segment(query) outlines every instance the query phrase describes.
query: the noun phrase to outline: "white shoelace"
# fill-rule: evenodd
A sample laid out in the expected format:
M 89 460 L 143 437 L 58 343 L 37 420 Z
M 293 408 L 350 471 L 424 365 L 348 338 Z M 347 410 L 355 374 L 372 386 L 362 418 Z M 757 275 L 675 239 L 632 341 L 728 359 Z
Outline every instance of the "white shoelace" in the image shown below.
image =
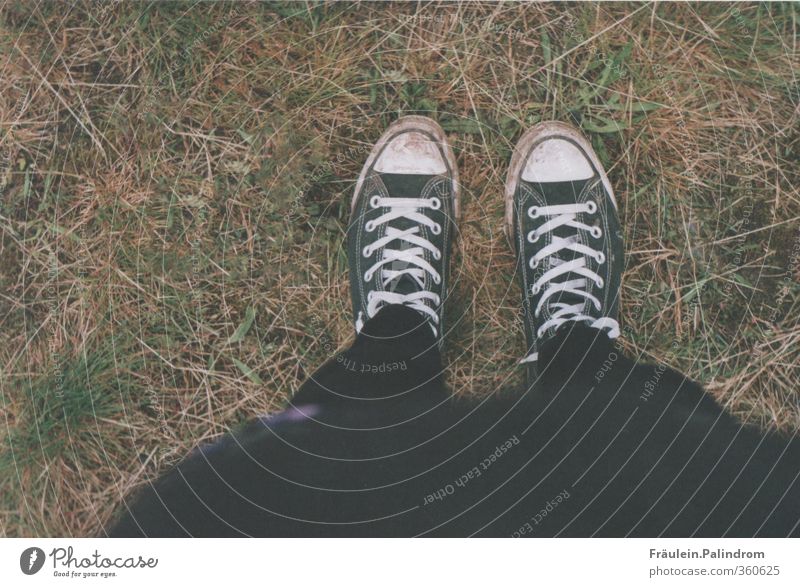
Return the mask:
M 368 291 L 367 317 L 371 318 L 386 304 L 400 304 L 408 306 L 432 318 L 431 328 L 436 336 L 439 319 L 435 309 L 441 302 L 439 295 L 425 289 L 425 274 L 429 275 L 435 284 L 441 284 L 441 275 L 424 257 L 425 250 L 430 252 L 437 261 L 441 259 L 441 251 L 432 243 L 420 235 L 420 225 L 402 230 L 387 225 L 385 235 L 363 248 L 362 254 L 366 259 L 383 246 L 382 256 L 364 274 L 364 281 L 370 282 L 376 271 L 380 270 L 383 288 L 405 274 L 413 278 L 422 290 L 408 294 L 403 294 L 391 291 Z M 440 225 L 420 212 L 424 208 L 435 210 L 441 208 L 441 200 L 435 197 L 427 198 L 397 198 L 374 196 L 370 200 L 370 207 L 375 208 L 388 208 L 387 212 L 365 224 L 365 231 L 372 232 L 379 226 L 401 218 L 427 227 L 435 235 L 440 234 L 442 229 Z M 364 325 L 363 313 L 360 311 L 355 327 L 359 333 Z M 405 248 L 394 249 L 387 246 L 395 241 Z M 405 265 L 403 269 L 396 269 L 395 262 Z
M 536 318 L 550 298 L 563 292 L 578 295 L 590 301 L 597 311 L 601 311 L 602 306 L 599 300 L 586 289 L 590 279 L 599 289 L 604 286 L 604 280 L 587 266 L 587 257 L 592 257 L 599 265 L 606 261 L 604 253 L 578 242 L 578 234 L 565 238 L 552 235 L 552 242 L 536 253 L 529 261 L 529 267 L 534 270 L 541 261 L 552 255 L 551 267 L 531 286 L 531 294 L 536 295 L 542 293 L 533 314 Z M 540 207 L 532 206 L 527 211 L 529 218 L 548 217 L 547 221 L 536 229 L 527 233 L 528 242 L 535 243 L 545 234 L 563 226 L 586 231 L 595 239 L 602 237 L 602 231 L 599 227 L 591 226 L 577 220 L 577 214 L 582 213 L 595 214 L 598 205 L 590 201 L 582 204 L 557 205 Z M 556 329 L 567 321 L 586 322 L 592 327 L 599 329 L 608 329 L 608 337 L 612 339 L 617 338 L 620 334 L 618 321 L 608 317 L 604 317 L 597 319 L 582 312 L 585 303 L 568 304 L 561 302 L 550 302 L 549 307 L 552 316 L 540 326 L 536 334 L 539 339 L 550 328 Z M 569 261 L 563 261 L 555 255 L 563 250 L 573 251 L 581 256 Z M 557 278 L 568 273 L 577 274 L 584 277 L 560 282 L 552 282 Z M 538 353 L 532 353 L 520 361 L 524 363 L 538 360 Z

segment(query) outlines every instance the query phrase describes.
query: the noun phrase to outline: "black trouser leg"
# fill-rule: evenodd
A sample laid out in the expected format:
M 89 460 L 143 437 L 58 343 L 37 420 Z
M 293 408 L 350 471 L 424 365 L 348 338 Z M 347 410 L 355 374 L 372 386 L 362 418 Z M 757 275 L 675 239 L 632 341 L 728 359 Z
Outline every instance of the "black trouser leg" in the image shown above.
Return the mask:
M 599 536 L 785 536 L 797 532 L 800 518 L 800 448 L 799 443 L 745 427 L 726 413 L 699 386 L 667 367 L 639 364 L 622 355 L 605 337 L 588 328 L 576 327 L 563 333 L 543 352 L 542 389 L 533 409 L 538 413 L 527 435 L 536 454 L 529 466 L 536 470 L 526 475 L 532 487 L 536 482 L 550 486 L 538 497 L 521 501 L 504 518 L 523 519 L 532 511 L 533 515 L 517 532 L 534 535 Z
M 368 322 L 350 349 L 326 362 L 298 391 L 287 410 L 273 417 L 262 418 L 218 442 L 202 448 L 138 496 L 113 529 L 112 535 L 316 535 L 361 534 L 389 530 L 393 518 L 403 516 L 404 507 L 391 498 L 406 481 L 407 472 L 426 460 L 437 464 L 432 444 L 442 445 L 438 427 L 452 410 L 443 384 L 440 355 L 430 328 L 417 312 L 401 306 L 389 306 Z
M 313 404 L 345 410 L 358 410 L 368 407 L 391 407 L 445 400 L 446 396 L 442 374 L 441 357 L 431 329 L 417 312 L 406 307 L 397 305 L 386 307 L 367 323 L 349 349 L 331 359 L 315 372 L 294 396 L 291 403 L 296 406 Z

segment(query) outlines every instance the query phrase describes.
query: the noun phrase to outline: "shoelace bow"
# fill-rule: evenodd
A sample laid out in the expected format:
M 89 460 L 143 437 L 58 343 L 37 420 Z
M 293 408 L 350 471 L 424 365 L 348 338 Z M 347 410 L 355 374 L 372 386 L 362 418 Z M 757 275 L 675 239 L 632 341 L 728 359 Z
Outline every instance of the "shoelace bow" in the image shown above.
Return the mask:
M 436 246 L 421 235 L 420 225 L 426 226 L 435 235 L 440 234 L 442 229 L 440 225 L 420 212 L 421 209 L 441 209 L 441 201 L 438 197 L 424 198 L 398 198 L 374 196 L 369 200 L 371 208 L 386 208 L 387 212 L 365 224 L 365 230 L 370 233 L 380 226 L 402 218 L 412 222 L 417 225 L 403 230 L 387 225 L 385 235 L 363 248 L 362 254 L 366 259 L 382 247 L 382 255 L 364 274 L 364 282 L 370 282 L 377 271 L 381 271 L 381 284 L 385 289 L 391 282 L 407 275 L 414 280 L 421 289 L 415 292 L 405 294 L 392 291 L 368 291 L 367 317 L 371 318 L 386 304 L 400 304 L 408 306 L 430 317 L 432 321 L 431 327 L 436 335 L 439 318 L 434 308 L 440 304 L 440 296 L 426 289 L 424 276 L 429 275 L 435 284 L 441 284 L 441 275 L 424 257 L 425 250 L 430 252 L 437 261 L 441 259 L 441 252 Z M 361 312 L 356 322 L 356 328 L 360 332 L 364 322 Z M 404 263 L 405 267 L 399 270 L 390 266 L 396 262 Z M 400 246 L 411 245 L 404 248 L 388 248 L 396 240 Z
M 577 234 L 564 238 L 553 234 L 552 242 L 537 252 L 529 261 L 529 268 L 534 269 L 546 258 L 552 256 L 550 267 L 531 287 L 531 293 L 535 296 L 541 294 L 533 315 L 538 317 L 543 307 L 547 306 L 551 314 L 550 318 L 537 329 L 537 338 L 541 338 L 549 328 L 556 329 L 567 321 L 586 322 L 592 327 L 599 329 L 607 329 L 609 338 L 617 338 L 620 334 L 618 321 L 608 317 L 597 318 L 583 313 L 585 302 L 571 304 L 558 301 L 550 301 L 553 296 L 564 293 L 576 295 L 590 301 L 598 312 L 602 311 L 602 305 L 597 298 L 585 289 L 591 280 L 599 289 L 604 287 L 604 280 L 587 265 L 587 258 L 593 258 L 599 265 L 606 261 L 604 253 L 579 242 L 577 231 L 588 231 L 594 239 L 602 237 L 602 229 L 578 221 L 577 215 L 583 213 L 595 214 L 598 205 L 591 201 L 580 204 L 555 205 L 539 207 L 531 206 L 526 212 L 531 219 L 546 217 L 548 221 L 526 235 L 529 243 L 535 243 L 545 234 L 563 226 L 574 228 Z M 567 262 L 557 256 L 562 251 L 572 251 L 579 256 Z M 558 282 L 552 281 L 568 274 L 576 274 L 583 277 Z M 537 361 L 538 352 L 524 358 L 522 362 Z

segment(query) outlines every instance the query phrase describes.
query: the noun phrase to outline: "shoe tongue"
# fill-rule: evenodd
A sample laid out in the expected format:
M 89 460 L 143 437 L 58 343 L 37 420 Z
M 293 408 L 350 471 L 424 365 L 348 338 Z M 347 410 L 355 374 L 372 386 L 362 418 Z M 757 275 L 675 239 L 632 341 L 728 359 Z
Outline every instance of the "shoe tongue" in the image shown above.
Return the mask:
M 586 187 L 593 179 L 565 182 L 536 183 L 532 184 L 536 191 L 547 195 L 548 205 L 566 205 L 575 203 Z M 551 266 L 555 266 L 562 262 L 567 262 L 584 256 L 566 248 L 555 255 L 548 257 Z M 550 235 L 576 241 L 581 231 L 571 226 L 560 226 L 549 232 Z M 581 236 L 585 241 L 588 233 L 584 233 Z M 544 223 L 540 220 L 538 226 Z M 555 217 L 548 217 L 548 221 Z M 586 220 L 585 214 L 582 219 Z
M 390 198 L 419 198 L 430 181 L 436 177 L 432 175 L 393 174 L 383 173 L 381 179 Z M 408 275 L 401 275 L 387 284 L 385 290 L 402 294 L 408 294 L 423 290 L 415 279 Z M 393 221 L 389 224 L 398 229 L 403 230 L 418 225 L 410 220 L 401 218 Z M 409 268 L 409 264 L 399 260 L 388 264 L 385 268 L 399 271 Z M 390 246 L 395 249 L 399 246 L 411 248 L 410 244 L 394 242 Z
M 380 177 L 390 197 L 407 198 L 417 198 L 421 196 L 425 187 L 435 176 L 431 175 L 401 174 L 381 173 Z
M 405 295 L 423 290 L 416 281 L 415 279 L 407 275 L 403 275 L 397 278 L 396 278 L 388 283 L 385 288 L 386 291 L 394 292 L 403 295 Z
M 553 182 L 545 184 L 537 183 L 532 184 L 536 192 L 547 193 L 547 201 L 549 205 L 566 205 L 575 203 L 580 195 L 593 179 L 568 182 Z M 563 249 L 556 254 L 548 257 L 544 260 L 546 270 L 577 259 L 585 258 L 585 256 L 570 249 Z M 549 232 L 549 235 L 577 241 L 580 231 L 585 242 L 588 234 L 570 226 L 560 226 Z M 549 298 L 548 303 L 560 302 L 567 304 L 585 303 L 586 299 L 582 296 L 566 292 L 561 292 Z M 556 278 L 554 282 L 561 283 L 577 279 L 588 279 L 581 275 L 570 272 Z M 548 220 L 554 218 L 548 216 Z M 587 243 L 591 246 L 591 242 Z
M 588 184 L 594 182 L 595 178 L 591 178 L 583 180 L 540 183 L 538 182 L 530 184 L 536 192 L 547 195 L 547 203 L 550 205 L 563 205 L 575 203 L 586 188 Z

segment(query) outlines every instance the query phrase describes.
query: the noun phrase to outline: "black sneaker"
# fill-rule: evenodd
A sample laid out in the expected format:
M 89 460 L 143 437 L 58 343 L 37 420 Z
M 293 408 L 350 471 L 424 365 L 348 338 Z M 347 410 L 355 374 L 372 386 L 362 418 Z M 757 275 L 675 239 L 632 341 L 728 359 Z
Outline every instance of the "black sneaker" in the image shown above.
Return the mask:
M 560 122 L 544 122 L 526 132 L 517 144 L 509 167 L 506 184 L 506 231 L 516 253 L 523 292 L 523 318 L 528 351 L 522 360 L 528 367 L 528 377 L 532 381 L 537 377 L 538 352 L 564 323 L 584 323 L 605 332 L 612 339 L 619 336 L 618 303 L 623 261 L 622 239 L 614 195 L 609 180 L 592 147 L 576 128 Z
M 427 318 L 439 345 L 442 339 L 442 302 L 447 296 L 447 269 L 458 213 L 458 176 L 454 157 L 440 126 L 432 120 L 422 116 L 405 116 L 393 123 L 374 146 L 356 184 L 348 230 L 348 250 L 351 290 L 356 331 L 360 332 L 365 322 L 386 305 L 400 304 L 414 309 Z

